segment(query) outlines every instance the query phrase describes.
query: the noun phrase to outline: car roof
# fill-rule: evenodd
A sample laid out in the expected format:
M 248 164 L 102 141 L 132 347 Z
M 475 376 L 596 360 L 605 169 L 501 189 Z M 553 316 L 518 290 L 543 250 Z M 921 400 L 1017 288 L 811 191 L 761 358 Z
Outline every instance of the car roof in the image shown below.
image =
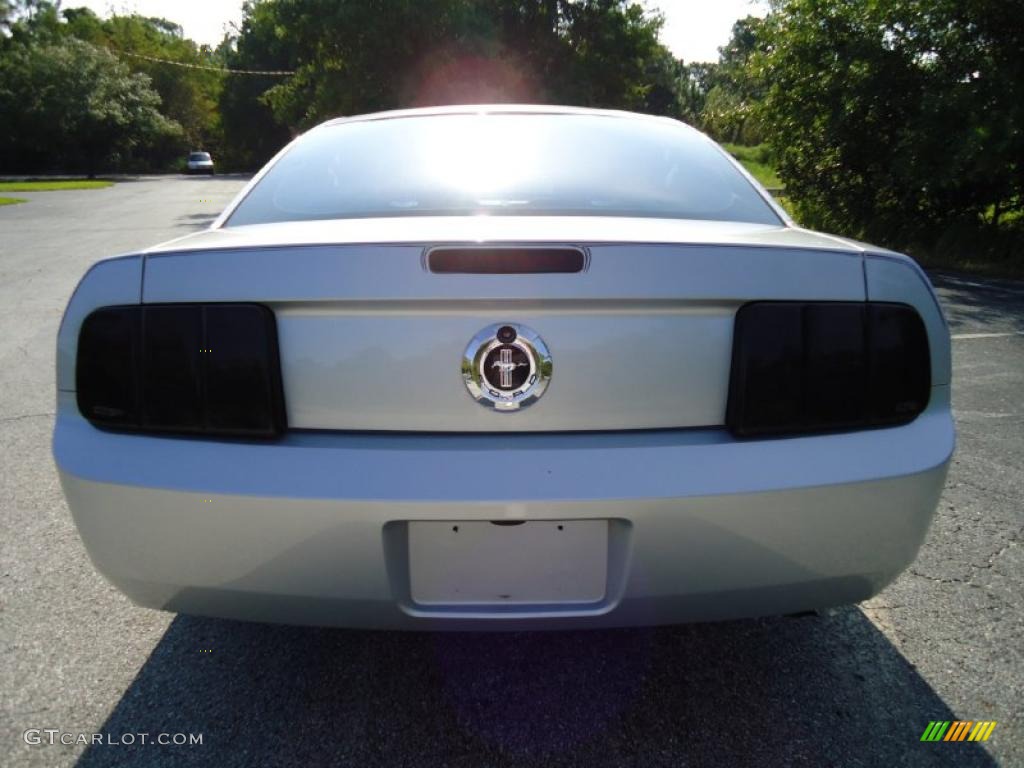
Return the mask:
M 536 104 L 468 104 L 424 107 L 396 110 L 333 118 L 315 126 L 318 128 L 347 123 L 431 116 L 454 115 L 492 114 L 584 115 L 610 117 L 666 123 L 695 130 L 681 121 L 666 117 L 619 110 Z

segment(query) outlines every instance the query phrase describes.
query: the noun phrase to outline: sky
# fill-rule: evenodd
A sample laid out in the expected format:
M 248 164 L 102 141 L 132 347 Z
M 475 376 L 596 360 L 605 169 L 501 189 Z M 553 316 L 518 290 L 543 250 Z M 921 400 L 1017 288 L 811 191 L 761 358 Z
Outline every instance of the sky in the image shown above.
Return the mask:
M 748 15 L 763 16 L 767 13 L 767 3 L 756 0 L 649 0 L 644 4 L 649 8 L 659 8 L 666 19 L 661 35 L 662 42 L 678 57 L 686 62 L 703 61 L 716 61 L 718 57 L 717 49 L 728 42 L 734 22 Z
M 764 16 L 767 4 L 761 0 L 643 0 L 646 7 L 660 9 L 666 19 L 661 39 L 676 56 L 687 62 L 717 60 L 717 48 L 728 41 L 733 23 L 742 17 L 750 14 Z M 240 23 L 242 0 L 64 0 L 64 7 L 89 7 L 100 15 L 139 13 L 143 15 L 164 17 L 181 25 L 186 36 L 200 43 L 217 45 L 230 24 Z

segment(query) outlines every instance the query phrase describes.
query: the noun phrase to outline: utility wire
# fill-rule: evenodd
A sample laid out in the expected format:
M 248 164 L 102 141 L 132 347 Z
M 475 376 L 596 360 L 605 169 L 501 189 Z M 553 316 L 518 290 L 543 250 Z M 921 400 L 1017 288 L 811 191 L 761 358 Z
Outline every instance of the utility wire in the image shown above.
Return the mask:
M 201 65 L 158 58 L 141 54 L 110 48 L 112 52 L 122 55 L 153 62 L 160 63 L 191 69 L 217 72 L 225 74 L 276 76 L 287 76 L 294 75 L 295 71 L 241 70 Z

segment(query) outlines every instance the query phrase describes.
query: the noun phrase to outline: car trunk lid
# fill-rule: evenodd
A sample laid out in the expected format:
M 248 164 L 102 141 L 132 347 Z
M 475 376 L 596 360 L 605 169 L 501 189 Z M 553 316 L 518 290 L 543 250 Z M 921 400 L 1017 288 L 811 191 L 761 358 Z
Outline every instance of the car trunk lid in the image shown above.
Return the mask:
M 587 239 L 581 227 L 572 239 L 547 239 L 558 232 L 541 226 L 542 238 L 460 240 L 458 226 L 440 231 L 434 221 L 425 229 L 448 236 L 431 240 L 386 242 L 383 229 L 375 235 L 380 242 L 338 245 L 317 234 L 290 246 L 266 242 L 267 236 L 217 230 L 149 252 L 145 263 L 144 302 L 249 301 L 269 305 L 276 314 L 289 427 L 307 429 L 472 432 L 611 430 L 716 426 L 724 423 L 730 366 L 733 317 L 738 307 L 749 300 L 865 300 L 861 258 L 858 250 L 824 240 L 802 241 L 785 227 L 765 236 L 733 227 L 731 237 L 702 226 L 690 230 L 689 242 L 646 242 Z M 543 396 L 528 408 L 506 413 L 476 403 L 463 381 L 462 361 L 471 340 L 484 328 L 504 323 L 534 330 L 551 353 L 551 380 Z M 532 249 L 542 243 L 549 252 L 584 254 L 580 268 L 566 271 L 434 271 L 428 255 L 439 246 Z M 404 238 L 415 236 L 417 227 L 403 224 Z

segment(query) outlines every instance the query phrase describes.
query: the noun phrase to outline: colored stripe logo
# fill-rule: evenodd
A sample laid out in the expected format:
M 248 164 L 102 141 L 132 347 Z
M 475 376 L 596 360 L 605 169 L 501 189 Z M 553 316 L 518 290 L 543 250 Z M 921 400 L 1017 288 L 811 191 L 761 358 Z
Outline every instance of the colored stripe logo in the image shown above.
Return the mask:
M 998 723 L 995 721 L 930 721 L 920 740 L 932 742 L 943 741 L 987 741 Z

